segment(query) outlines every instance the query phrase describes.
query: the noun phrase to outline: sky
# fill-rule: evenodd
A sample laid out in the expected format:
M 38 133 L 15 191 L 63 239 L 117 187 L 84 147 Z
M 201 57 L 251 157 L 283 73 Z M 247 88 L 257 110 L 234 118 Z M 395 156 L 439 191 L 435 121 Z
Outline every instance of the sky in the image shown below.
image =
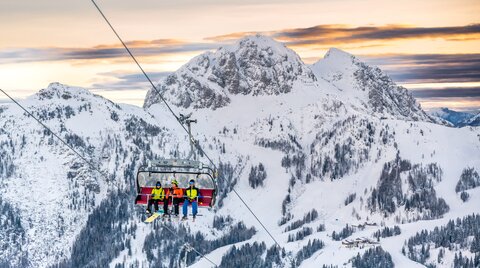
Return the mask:
M 250 0 L 182 0 L 171 1 L 151 0 L 96 0 L 98 4 L 154 81 L 174 71 L 198 54 L 231 43 L 245 35 L 260 33 L 282 42 L 297 52 L 305 63 L 311 64 L 322 58 L 330 47 L 340 48 L 355 55 L 370 64 L 377 65 L 389 74 L 395 82 L 409 89 L 426 110 L 443 106 L 464 111 L 479 111 L 480 104 L 480 1 L 476 0 L 415 0 L 394 1 L 382 0 L 299 0 L 295 1 L 277 0 L 256 1 Z M 55 82 L 84 87 L 116 102 L 128 103 L 141 106 L 149 85 L 89 0 L 37 0 L 1 0 L 0 5 L 0 87 L 16 98 L 24 98 Z M 7 101 L 1 95 L 0 102 Z

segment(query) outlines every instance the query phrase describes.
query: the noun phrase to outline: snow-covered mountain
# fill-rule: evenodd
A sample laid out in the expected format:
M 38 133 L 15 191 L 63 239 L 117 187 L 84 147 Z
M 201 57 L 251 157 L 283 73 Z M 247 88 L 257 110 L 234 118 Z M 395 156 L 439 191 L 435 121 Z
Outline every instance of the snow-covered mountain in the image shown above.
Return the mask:
M 158 89 L 163 92 L 164 97 L 173 104 L 186 108 L 218 108 L 223 107 L 230 103 L 233 95 L 275 95 L 288 93 L 298 84 L 315 82 L 315 77 L 312 72 L 301 60 L 297 54 L 280 43 L 274 42 L 269 38 L 257 35 L 245 38 L 230 46 L 218 49 L 215 53 L 207 52 L 196 57 L 182 67 L 176 72 L 168 76 L 158 85 Z M 148 107 L 159 101 L 157 92 L 150 90 L 147 95 L 144 106 Z
M 460 126 L 480 126 L 480 112 L 470 118 L 467 119 L 460 123 Z
M 319 78 L 328 82 L 344 94 L 347 98 L 351 98 L 350 102 L 360 101 L 360 106 L 370 112 L 381 115 L 386 117 L 410 120 L 418 120 L 431 122 L 432 120 L 421 108 L 415 99 L 407 89 L 397 85 L 382 71 L 377 67 L 370 66 L 362 62 L 354 56 L 338 49 L 332 48 L 327 53 L 323 59 L 312 65 L 312 69 Z
M 365 64 L 346 52 L 332 48 L 323 59 L 311 66 L 305 65 L 293 51 L 267 37 L 254 36 L 239 40 L 236 44 L 198 56 L 159 83 L 159 87 L 176 112 L 193 112 L 193 117 L 200 121 L 193 129 L 205 151 L 218 163 L 220 175 L 217 207 L 213 210 L 204 210 L 195 223 L 174 221 L 171 226 L 182 238 L 175 237 L 163 228 L 160 221 L 152 225 L 142 223 L 142 209 L 134 207 L 135 186 L 134 175 L 138 166 L 148 159 L 188 155 L 187 137 L 152 90 L 146 95 L 145 108 L 116 104 L 83 89 L 53 84 L 22 103 L 109 176 L 105 177 L 92 170 L 15 106 L 7 105 L 0 108 L 0 207 L 2 211 L 0 235 L 0 264 L 25 267 L 177 267 L 184 261 L 193 267 L 212 267 L 208 261 L 191 252 L 185 256 L 185 241 L 222 267 L 291 267 L 354 266 L 375 267 L 381 259 L 386 267 L 420 267 L 427 264 L 447 267 L 466 262 L 465 258 L 480 258 L 475 242 L 477 217 L 456 222 L 440 234 L 427 234 L 457 218 L 480 213 L 480 168 L 480 128 L 451 128 L 428 116 L 407 90 L 398 86 L 379 69 Z M 279 249 L 237 197 L 230 192 L 236 190 L 283 247 Z M 434 242 L 429 239 L 450 234 L 454 230 L 466 230 L 453 241 Z M 419 237 L 414 236 L 423 229 L 428 230 Z
M 1 200 L 11 208 L 16 226 L 15 233 L 26 242 L 19 248 L 5 240 L 0 239 L 7 250 L 0 253 L 0 260 L 8 260 L 13 267 L 22 266 L 21 261 L 26 262 L 33 267 L 45 267 L 70 257 L 72 245 L 82 228 L 84 228 L 89 216 L 111 192 L 130 190 L 133 184 L 131 171 L 144 156 L 148 156 L 151 152 L 148 147 L 158 147 L 168 140 L 167 128 L 157 126 L 152 116 L 137 107 L 115 104 L 84 89 L 53 83 L 21 103 L 38 118 L 44 122 L 96 166 L 109 176 L 105 177 L 95 171 L 30 118 L 26 117 L 20 109 L 12 105 L 0 108 L 0 148 Z M 7 237 L 12 235 L 8 229 L 1 229 L 0 236 Z M 168 146 L 162 146 L 163 150 L 168 150 Z M 15 253 L 13 258 L 9 252 Z
M 447 108 L 440 108 L 436 109 L 433 109 L 428 112 L 431 116 L 437 117 L 445 120 L 453 124 L 453 126 L 463 126 L 468 125 L 468 122 L 471 118 L 475 116 L 475 114 L 455 111 Z

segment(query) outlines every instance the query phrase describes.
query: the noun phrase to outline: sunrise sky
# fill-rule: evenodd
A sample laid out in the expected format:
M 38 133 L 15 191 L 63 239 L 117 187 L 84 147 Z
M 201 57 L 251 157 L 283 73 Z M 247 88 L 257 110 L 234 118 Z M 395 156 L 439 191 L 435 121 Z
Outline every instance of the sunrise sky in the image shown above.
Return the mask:
M 277 0 L 258 1 L 248 0 L 177 0 L 173 1 L 151 0 L 96 0 L 99 5 L 153 79 L 157 80 L 169 72 L 174 71 L 194 56 L 208 50 L 213 50 L 248 34 L 261 33 L 285 43 L 299 54 L 307 64 L 321 59 L 329 47 L 336 47 L 358 56 L 367 62 L 381 67 L 398 83 L 412 90 L 424 108 L 447 107 L 458 110 L 474 111 L 480 109 L 480 0 L 377 1 L 373 0 L 299 0 L 295 1 Z M 66 84 L 85 87 L 114 101 L 142 105 L 148 85 L 108 27 L 89 0 L 1 0 L 0 5 L 0 87 L 18 98 L 23 98 L 56 81 Z M 0 102 L 7 101 L 0 95 Z

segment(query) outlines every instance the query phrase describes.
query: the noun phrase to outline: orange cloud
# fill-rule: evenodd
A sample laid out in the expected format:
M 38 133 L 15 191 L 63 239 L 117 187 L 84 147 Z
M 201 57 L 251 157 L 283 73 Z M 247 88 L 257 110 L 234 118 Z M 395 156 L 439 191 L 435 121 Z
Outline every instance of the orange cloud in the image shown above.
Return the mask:
M 329 46 L 348 43 L 371 42 L 379 41 L 383 42 L 404 39 L 426 39 L 438 38 L 451 41 L 480 40 L 480 24 L 473 24 L 461 26 L 439 27 L 420 27 L 405 25 L 363 26 L 357 27 L 353 27 L 346 25 L 336 24 L 334 25 L 321 25 L 305 28 L 288 29 L 273 31 L 259 32 L 262 34 L 271 36 L 291 46 Z M 229 41 L 237 39 L 247 35 L 251 35 L 258 32 L 238 32 L 224 35 L 209 37 L 205 40 L 218 41 Z
M 180 45 L 187 44 L 187 42 L 181 40 L 175 39 L 156 39 L 154 40 L 137 40 L 129 41 L 125 42 L 128 47 L 148 47 L 155 46 L 153 47 Z M 118 43 L 114 44 L 103 44 L 92 47 L 95 49 L 102 49 L 117 48 L 121 48 L 123 47 L 121 43 Z

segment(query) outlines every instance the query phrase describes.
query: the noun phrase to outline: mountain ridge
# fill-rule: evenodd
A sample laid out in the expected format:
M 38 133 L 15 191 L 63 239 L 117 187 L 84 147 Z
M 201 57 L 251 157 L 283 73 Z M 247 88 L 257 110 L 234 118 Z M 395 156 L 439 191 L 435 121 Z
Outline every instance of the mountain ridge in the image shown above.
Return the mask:
M 217 82 L 201 80 L 195 74 L 210 74 L 213 58 L 198 57 L 183 70 L 188 77 L 211 87 L 215 94 L 223 94 L 230 99 L 201 100 L 201 95 L 192 95 L 188 107 L 185 102 L 175 103 L 177 112 L 194 112 L 193 118 L 199 120 L 193 130 L 196 138 L 219 168 L 218 204 L 214 210 L 204 210 L 194 223 L 187 222 L 170 225 L 183 239 L 177 239 L 158 225 L 144 225 L 144 208 L 133 206 L 136 190 L 135 174 L 138 167 L 151 159 L 185 157 L 189 149 L 188 138 L 175 120 L 162 104 L 155 103 L 145 108 L 116 104 L 82 89 L 54 83 L 39 93 L 21 102 L 70 144 L 109 175 L 105 178 L 94 172 L 14 105 L 0 110 L 0 206 L 16 216 L 18 220 L 0 222 L 0 246 L 7 248 L 0 252 L 0 264 L 7 263 L 23 267 L 101 267 L 112 266 L 177 267 L 185 260 L 192 267 L 209 267 L 210 263 L 193 253 L 181 254 L 186 241 L 218 264 L 227 265 L 233 256 L 238 256 L 236 265 L 245 266 L 257 261 L 260 267 L 288 267 L 292 258 L 298 267 L 305 268 L 348 263 L 364 250 L 346 247 L 343 243 L 367 238 L 378 242 L 396 265 L 402 267 L 422 267 L 417 256 L 424 256 L 420 248 L 407 249 L 416 257 L 402 253 L 402 246 L 420 229 L 432 230 L 460 217 L 479 212 L 480 187 L 476 187 L 480 163 L 480 128 L 454 128 L 435 123 L 422 116 L 422 110 L 414 110 L 404 115 L 402 110 L 373 112 L 374 108 L 398 107 L 399 103 L 381 102 L 378 107 L 370 104 L 369 90 L 377 92 L 379 84 L 391 86 L 391 101 L 403 93 L 378 71 L 360 64 L 346 64 L 352 69 L 339 75 L 331 65 L 325 65 L 328 71 L 288 80 L 292 87 L 290 91 L 254 91 L 230 93 L 225 87 L 213 87 Z M 432 247 L 422 263 L 452 266 L 455 253 L 468 251 L 473 241 L 465 239 L 463 247 Z M 236 190 L 285 250 L 276 249 L 273 242 L 235 195 L 231 194 L 232 189 Z M 396 236 L 376 238 L 375 233 L 396 226 L 402 231 Z M 345 52 L 332 50 L 326 58 L 351 60 L 351 56 Z M 37 202 L 27 202 L 20 198 L 29 185 L 29 195 Z M 364 83 L 354 75 L 360 69 L 360 78 L 371 75 Z M 438 261 L 437 252 L 444 249 L 443 261 Z M 254 51 L 269 54 L 262 45 Z M 18 237 L 18 243 L 9 243 L 8 237 Z M 463 193 L 455 191 L 460 183 Z M 286 66 L 296 65 L 289 61 Z
M 367 111 L 376 114 L 382 117 L 386 116 L 399 118 L 416 121 L 421 120 L 421 121 L 434 122 L 435 120 L 428 116 L 423 110 L 412 95 L 406 88 L 396 85 L 391 78 L 377 67 L 372 67 L 366 64 L 353 55 L 339 49 L 333 48 L 327 52 L 324 58 L 313 64 L 311 68 L 318 77 L 327 81 L 340 90 L 346 92 L 346 95 L 360 101 L 360 105 L 367 109 Z
M 370 67 L 351 54 L 335 48 L 331 48 L 322 59 L 310 66 L 306 65 L 295 52 L 270 37 L 256 35 L 244 37 L 232 45 L 219 48 L 216 52 L 206 52 L 194 58 L 178 70 L 159 82 L 158 88 L 165 98 L 175 105 L 185 109 L 191 108 L 195 109 L 210 108 L 215 109 L 229 105 L 236 95 L 269 95 L 288 94 L 302 87 L 314 86 L 326 94 L 331 93 L 336 94 L 340 98 L 351 99 L 346 102 L 367 113 L 374 113 L 381 117 L 393 117 L 417 121 L 433 122 L 436 120 L 425 113 L 408 90 L 395 84 L 386 74 L 376 67 Z M 147 94 L 144 107 L 149 107 L 160 100 L 152 88 Z
M 460 127 L 464 126 L 469 125 L 469 120 L 476 116 L 474 115 L 476 114 L 455 111 L 445 107 L 441 107 L 441 108 L 430 110 L 429 113 L 430 115 L 438 117 L 447 121 L 451 123 L 453 126 Z
M 183 66 L 176 72 L 168 76 L 159 83 L 157 87 L 166 99 L 178 106 L 185 108 L 209 108 L 216 109 L 227 105 L 233 95 L 276 95 L 290 92 L 297 81 L 304 82 L 314 82 L 314 77 L 312 73 L 303 63 L 298 55 L 293 51 L 267 37 L 257 35 L 243 38 L 232 45 L 219 48 L 216 52 L 206 52 L 194 58 Z M 159 100 L 155 91 L 151 89 L 146 96 L 144 107 L 148 107 Z

